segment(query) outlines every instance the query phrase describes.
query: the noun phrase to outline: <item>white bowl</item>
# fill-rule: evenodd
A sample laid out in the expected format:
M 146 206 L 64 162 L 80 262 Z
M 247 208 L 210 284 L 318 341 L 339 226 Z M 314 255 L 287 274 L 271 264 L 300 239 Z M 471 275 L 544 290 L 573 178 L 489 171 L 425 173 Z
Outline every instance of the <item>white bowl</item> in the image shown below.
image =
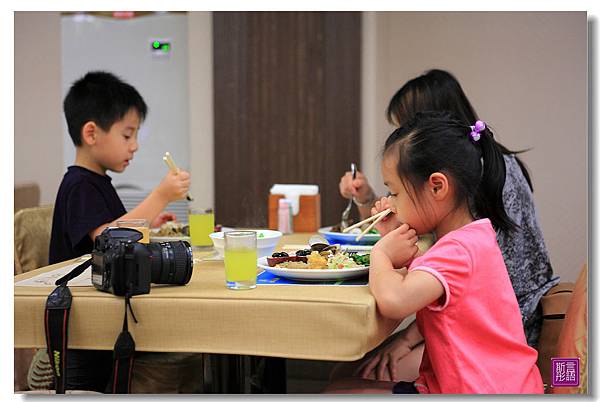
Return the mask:
M 282 232 L 271 230 L 259 230 L 252 230 L 257 232 L 257 258 L 271 256 L 274 251 L 277 244 L 282 236 Z M 214 232 L 209 235 L 218 254 L 222 257 L 224 256 L 224 232 Z

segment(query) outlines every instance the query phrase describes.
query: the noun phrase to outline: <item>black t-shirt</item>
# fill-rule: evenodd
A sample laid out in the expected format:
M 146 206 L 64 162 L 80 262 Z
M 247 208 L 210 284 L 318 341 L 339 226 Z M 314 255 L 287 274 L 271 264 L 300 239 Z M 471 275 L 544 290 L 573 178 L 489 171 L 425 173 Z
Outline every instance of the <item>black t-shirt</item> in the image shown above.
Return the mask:
M 70 166 L 60 185 L 55 203 L 49 254 L 49 263 L 52 264 L 74 258 L 91 252 L 93 248 L 93 242 L 87 233 L 124 215 L 126 211 L 119 197 L 111 183 L 111 177 L 104 175 L 104 176 L 79 166 Z

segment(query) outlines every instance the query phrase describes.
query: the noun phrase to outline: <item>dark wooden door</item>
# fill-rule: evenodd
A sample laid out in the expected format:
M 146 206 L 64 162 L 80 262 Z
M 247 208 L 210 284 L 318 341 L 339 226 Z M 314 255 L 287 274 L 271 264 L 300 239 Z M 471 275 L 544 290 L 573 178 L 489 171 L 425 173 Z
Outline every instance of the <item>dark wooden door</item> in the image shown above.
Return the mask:
M 217 222 L 229 226 L 265 227 L 267 223 L 267 202 L 269 189 L 274 183 L 291 184 L 319 184 L 323 226 L 338 223 L 347 201 L 339 195 L 338 180 L 353 161 L 358 162 L 360 158 L 360 89 L 361 17 L 359 12 L 213 12 L 214 44 L 215 210 Z

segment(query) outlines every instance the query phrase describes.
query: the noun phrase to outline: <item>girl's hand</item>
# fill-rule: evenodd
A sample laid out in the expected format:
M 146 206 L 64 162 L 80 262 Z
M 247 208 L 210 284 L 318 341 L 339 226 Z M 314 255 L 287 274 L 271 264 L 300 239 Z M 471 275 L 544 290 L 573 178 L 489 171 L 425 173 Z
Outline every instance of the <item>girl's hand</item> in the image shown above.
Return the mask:
M 374 215 L 386 209 L 391 208 L 392 212 L 375 225 L 375 229 L 377 229 L 383 237 L 387 234 L 400 226 L 401 222 L 398 221 L 395 209 L 390 202 L 388 197 L 383 197 L 376 202 L 374 206 L 371 210 L 371 215 Z
M 185 198 L 188 192 L 190 185 L 190 174 L 186 171 L 180 170 L 176 173 L 169 171 L 155 190 L 168 202 L 173 202 Z
M 357 171 L 355 180 L 352 179 L 352 174 L 349 170 L 340 180 L 339 185 L 340 194 L 345 198 L 349 199 L 353 197 L 360 203 L 364 203 L 375 198 L 374 192 L 370 186 L 366 177 L 359 171 Z
M 153 228 L 157 228 L 161 226 L 163 224 L 169 221 L 176 221 L 176 215 L 172 213 L 168 212 L 162 212 L 151 222 L 150 227 Z
M 416 244 L 418 239 L 415 229 L 410 229 L 407 224 L 402 224 L 401 226 L 391 231 L 385 236 L 382 237 L 375 245 L 372 252 L 382 252 L 387 256 L 394 268 L 401 268 L 409 265 L 412 260 L 419 250 Z

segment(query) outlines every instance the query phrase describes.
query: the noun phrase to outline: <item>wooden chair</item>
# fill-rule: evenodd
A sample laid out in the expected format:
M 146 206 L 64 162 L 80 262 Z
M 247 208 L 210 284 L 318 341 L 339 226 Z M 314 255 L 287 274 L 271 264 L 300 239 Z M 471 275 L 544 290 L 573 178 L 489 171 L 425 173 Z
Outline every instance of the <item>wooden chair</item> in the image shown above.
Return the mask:
M 557 394 L 588 394 L 588 303 L 588 280 L 587 264 L 585 264 L 582 269 L 576 282 L 571 300 L 567 310 L 564 324 L 558 339 L 555 357 L 568 358 L 579 358 L 580 364 L 579 371 L 580 387 L 556 387 L 550 389 L 550 393 Z
M 38 183 L 23 183 L 15 185 L 14 190 L 14 211 L 15 213 L 22 209 L 36 207 L 40 205 L 40 189 Z
M 40 267 L 48 265 L 49 248 L 52 224 L 53 206 L 46 206 L 22 209 L 14 215 L 14 253 L 15 275 L 24 273 Z
M 551 377 L 551 358 L 556 356 L 557 345 L 559 336 L 563 327 L 565 319 L 565 315 L 573 294 L 574 284 L 570 282 L 560 282 L 549 290 L 540 301 L 542 308 L 542 324 L 537 346 L 538 354 L 537 365 L 546 388 L 549 386 Z
M 48 259 L 53 210 L 53 206 L 45 206 L 20 209 L 14 216 L 14 273 L 15 275 L 27 272 L 48 265 Z M 20 391 L 29 389 L 28 380 L 28 373 L 33 356 L 36 354 L 36 349 L 14 349 L 14 387 L 15 391 Z

